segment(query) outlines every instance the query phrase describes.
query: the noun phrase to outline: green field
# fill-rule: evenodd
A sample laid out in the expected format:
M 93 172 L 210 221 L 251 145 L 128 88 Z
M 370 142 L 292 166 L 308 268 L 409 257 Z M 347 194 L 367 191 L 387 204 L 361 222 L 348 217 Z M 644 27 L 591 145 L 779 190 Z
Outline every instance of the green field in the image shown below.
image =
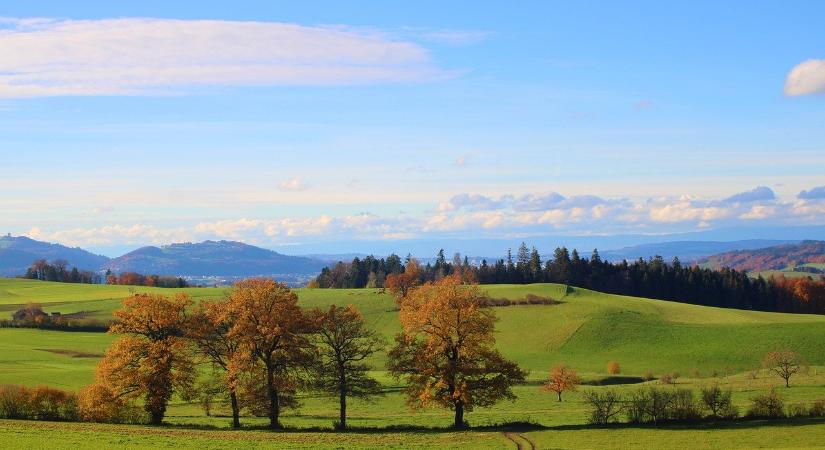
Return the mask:
M 679 386 L 697 388 L 715 381 L 733 388 L 736 403 L 744 410 L 752 396 L 782 383 L 763 370 L 752 374 L 765 352 L 778 348 L 793 348 L 812 366 L 810 372 L 792 380 L 793 388 L 780 390 L 787 403 L 808 403 L 825 397 L 825 317 L 733 310 L 603 294 L 575 288 L 568 294 L 560 284 L 482 286 L 492 297 L 521 298 L 530 293 L 560 299 L 560 304 L 497 307 L 497 345 L 504 354 L 529 370 L 531 383 L 514 388 L 519 400 L 473 411 L 466 416 L 473 427 L 519 421 L 539 424 L 547 429 L 518 432 L 510 438 L 531 440 L 539 447 L 675 447 L 678 441 L 697 448 L 743 448 L 759 446 L 814 447 L 825 442 L 825 425 L 820 420 L 665 428 L 631 427 L 596 429 L 584 427 L 588 410 L 582 401 L 581 390 L 606 388 L 587 385 L 558 403 L 553 396 L 540 392 L 537 383 L 552 365 L 563 361 L 577 369 L 588 384 L 609 381 L 605 364 L 613 359 L 621 364 L 623 377 L 679 371 Z M 238 441 L 251 448 L 287 448 L 310 443 L 328 447 L 455 447 L 500 448 L 515 445 L 500 430 L 459 433 L 393 431 L 340 434 L 312 432 L 293 432 L 274 435 L 265 431 L 236 432 L 218 430 L 229 426 L 227 417 L 205 417 L 198 406 L 177 402 L 170 406 L 168 422 L 179 427 L 158 429 L 144 427 L 0 421 L 0 442 L 18 443 L 17 447 L 37 447 L 52 430 L 59 430 L 62 445 L 107 448 L 113 445 L 188 448 L 221 448 Z M 91 381 L 95 362 L 114 337 L 106 334 L 15 329 L 0 329 L 0 384 L 46 384 L 73 390 Z M 98 318 L 107 319 L 123 297 L 151 289 L 120 286 L 72 285 L 0 278 L 0 307 L 6 314 L 29 302 L 37 302 L 47 311 L 71 312 L 86 311 Z M 425 428 L 446 427 L 451 421 L 450 411 L 430 409 L 413 412 L 407 408 L 395 382 L 383 371 L 385 355 L 374 357 L 375 375 L 385 384 L 388 394 L 374 402 L 353 401 L 349 413 L 351 426 L 366 428 L 410 426 Z M 371 327 L 390 339 L 399 329 L 393 298 L 374 290 L 298 290 L 300 301 L 304 307 L 323 307 L 333 303 L 357 305 Z M 337 413 L 334 399 L 310 393 L 303 395 L 301 408 L 284 416 L 284 425 L 296 429 L 329 429 Z M 204 288 L 185 290 L 198 299 L 223 296 L 224 289 Z M 263 426 L 263 419 L 243 418 L 245 426 Z M 638 385 L 616 385 L 616 390 L 629 391 Z M 799 431 L 792 440 L 787 440 L 788 430 Z M 169 294 L 178 290 L 153 290 Z

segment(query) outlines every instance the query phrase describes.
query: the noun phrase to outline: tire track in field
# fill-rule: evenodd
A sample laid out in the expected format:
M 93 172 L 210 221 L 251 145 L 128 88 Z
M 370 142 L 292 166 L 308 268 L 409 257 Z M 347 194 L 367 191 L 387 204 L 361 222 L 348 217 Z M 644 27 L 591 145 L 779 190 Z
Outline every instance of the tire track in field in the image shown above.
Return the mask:
M 535 444 L 529 439 L 525 436 L 519 433 L 511 432 L 502 432 L 505 437 L 516 445 L 517 450 L 536 450 Z

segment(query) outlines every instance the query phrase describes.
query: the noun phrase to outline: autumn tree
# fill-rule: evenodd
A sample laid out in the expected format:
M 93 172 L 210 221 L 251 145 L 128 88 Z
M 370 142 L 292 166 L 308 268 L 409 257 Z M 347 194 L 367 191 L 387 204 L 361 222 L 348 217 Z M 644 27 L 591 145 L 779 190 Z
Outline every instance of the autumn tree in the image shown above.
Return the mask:
M 621 373 L 621 369 L 619 363 L 615 361 L 609 361 L 607 365 L 607 369 L 608 373 L 612 375 L 619 374 Z
M 237 334 L 229 334 L 237 321 L 234 311 L 229 309 L 230 304 L 228 299 L 222 301 L 201 303 L 192 316 L 188 332 L 188 336 L 196 345 L 199 355 L 212 365 L 213 369 L 223 372 L 223 383 L 224 391 L 228 394 L 232 413 L 232 428 L 240 428 L 240 405 L 238 396 L 241 342 Z
M 404 272 L 387 275 L 384 284 L 387 289 L 399 300 L 403 298 L 414 288 L 420 283 L 420 268 L 416 259 L 410 258 L 407 262 Z
M 558 397 L 558 401 L 562 402 L 562 392 L 569 391 L 575 391 L 581 380 L 576 371 L 565 364 L 559 364 L 550 371 L 548 382 L 543 385 L 542 388 L 545 392 L 555 392 Z
M 228 333 L 229 339 L 238 339 L 242 350 L 232 362 L 252 374 L 251 383 L 259 383 L 267 403 L 266 412 L 270 422 L 270 428 L 281 429 L 279 418 L 283 406 L 294 406 L 294 395 L 300 380 L 300 372 L 312 364 L 313 356 L 310 343 L 306 335 L 308 324 L 298 304 L 298 296 L 284 284 L 263 278 L 245 280 L 237 283 L 230 295 L 224 316 L 230 316 L 234 322 Z M 251 389 L 254 393 L 257 387 L 252 385 Z
M 763 366 L 784 380 L 787 388 L 789 386 L 789 379 L 795 374 L 803 370 L 801 358 L 794 352 L 790 351 L 775 351 L 767 353 L 763 360 Z
M 364 361 L 382 348 L 382 341 L 377 333 L 366 328 L 363 317 L 357 309 L 351 305 L 342 308 L 332 305 L 326 312 L 316 311 L 313 316 L 315 344 L 320 357 L 317 366 L 316 386 L 323 391 L 337 394 L 339 398 L 339 421 L 336 425 L 340 429 L 346 429 L 347 397 L 367 398 L 380 392 L 380 384 L 368 375 L 372 368 Z
M 503 399 L 516 399 L 511 389 L 514 384 L 524 380 L 526 373 L 513 362 L 506 359 L 493 347 L 495 318 L 490 308 L 482 308 L 482 296 L 477 286 L 462 285 L 457 277 L 446 277 L 437 282 L 426 284 L 409 292 L 400 302 L 400 317 L 402 332 L 396 336 L 396 346 L 390 351 L 388 366 L 390 373 L 407 381 L 407 403 L 414 407 L 436 405 L 447 407 L 455 412 L 454 427 L 461 428 L 465 426 L 464 413 L 478 406 L 489 406 Z
M 111 333 L 125 335 L 114 342 L 98 365 L 96 373 L 96 383 L 101 385 L 117 399 L 130 400 L 143 397 L 145 410 L 149 415 L 151 424 L 161 424 L 170 398 L 176 392 L 186 396 L 191 392 L 195 379 L 195 369 L 191 349 L 184 335 L 188 320 L 186 310 L 192 303 L 188 296 L 181 294 L 172 298 L 160 295 L 140 294 L 124 300 L 121 308 L 113 313 L 117 321 L 110 329 Z

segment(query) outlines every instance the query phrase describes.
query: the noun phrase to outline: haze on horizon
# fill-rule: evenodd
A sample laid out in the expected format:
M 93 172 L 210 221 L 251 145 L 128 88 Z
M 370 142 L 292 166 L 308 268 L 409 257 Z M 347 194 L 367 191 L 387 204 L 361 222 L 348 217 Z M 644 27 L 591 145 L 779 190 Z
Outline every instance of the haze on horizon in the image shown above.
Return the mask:
M 825 226 L 825 35 L 822 31 L 823 3 L 694 2 L 679 6 L 645 1 L 627 5 L 530 2 L 511 7 L 462 2 L 379 5 L 366 2 L 319 2 L 310 6 L 286 2 L 239 1 L 224 5 L 150 1 L 126 6 L 97 1 L 33 1 L 0 7 L 0 232 L 97 250 L 208 239 L 237 240 L 270 248 L 347 240 L 530 238 L 551 235 L 665 234 L 735 227 Z

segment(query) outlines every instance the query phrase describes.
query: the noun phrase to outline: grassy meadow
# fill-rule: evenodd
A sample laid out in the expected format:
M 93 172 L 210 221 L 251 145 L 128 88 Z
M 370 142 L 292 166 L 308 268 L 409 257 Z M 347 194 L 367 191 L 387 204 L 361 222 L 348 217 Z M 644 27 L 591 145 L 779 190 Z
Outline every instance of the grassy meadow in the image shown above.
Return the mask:
M 551 284 L 481 286 L 491 297 L 517 299 L 532 294 L 558 299 L 558 304 L 496 307 L 498 349 L 530 371 L 529 382 L 514 389 L 519 399 L 470 412 L 466 418 L 474 428 L 510 422 L 531 422 L 548 428 L 506 431 L 477 429 L 460 434 L 438 429 L 451 424 L 451 412 L 437 409 L 410 411 L 399 391 L 400 386 L 384 372 L 385 354 L 374 356 L 375 376 L 386 386 L 386 395 L 371 402 L 353 400 L 348 410 L 350 425 L 364 429 L 393 427 L 397 429 L 336 434 L 315 431 L 330 428 L 337 415 L 335 398 L 309 393 L 302 395 L 302 407 L 283 416 L 283 423 L 295 431 L 274 435 L 264 430 L 231 432 L 225 408 L 217 407 L 217 417 L 206 417 L 198 405 L 174 401 L 167 417 L 171 427 L 161 429 L 139 426 L 0 421 L 0 446 L 39 447 L 51 432 L 59 430 L 61 440 L 50 448 L 124 447 L 224 448 L 240 441 L 247 448 L 290 448 L 311 443 L 321 448 L 397 448 L 420 447 L 463 448 L 503 448 L 521 442 L 522 448 L 570 448 L 641 447 L 656 448 L 688 446 L 695 448 L 812 447 L 825 444 L 825 423 L 814 419 L 686 426 L 585 428 L 588 411 L 581 392 L 615 382 L 614 389 L 627 392 L 637 388 L 643 373 L 679 372 L 678 387 L 697 388 L 715 382 L 733 389 L 735 403 L 744 411 L 752 396 L 784 384 L 764 370 L 755 371 L 765 353 L 780 347 L 798 351 L 812 368 L 805 374 L 792 378 L 792 388 L 779 390 L 787 404 L 808 403 L 825 398 L 825 317 L 722 309 L 605 294 Z M 0 384 L 48 385 L 72 390 L 90 382 L 98 358 L 114 338 L 108 334 L 0 328 Z M 0 279 L 0 315 L 6 316 L 28 302 L 38 303 L 48 312 L 83 312 L 97 319 L 108 319 L 121 300 L 135 292 L 153 291 L 170 294 L 184 290 L 197 300 L 224 296 L 225 289 L 195 288 L 182 290 L 63 284 L 24 280 Z M 373 289 L 342 290 L 298 289 L 301 304 L 306 307 L 352 304 L 360 309 L 369 325 L 385 336 L 388 343 L 399 328 L 393 297 Z M 565 395 L 563 403 L 538 388 L 550 367 L 563 361 L 576 369 L 588 385 Z M 606 364 L 612 360 L 620 363 L 622 374 L 612 377 L 606 373 Z M 263 427 L 265 419 L 243 417 L 245 427 Z

